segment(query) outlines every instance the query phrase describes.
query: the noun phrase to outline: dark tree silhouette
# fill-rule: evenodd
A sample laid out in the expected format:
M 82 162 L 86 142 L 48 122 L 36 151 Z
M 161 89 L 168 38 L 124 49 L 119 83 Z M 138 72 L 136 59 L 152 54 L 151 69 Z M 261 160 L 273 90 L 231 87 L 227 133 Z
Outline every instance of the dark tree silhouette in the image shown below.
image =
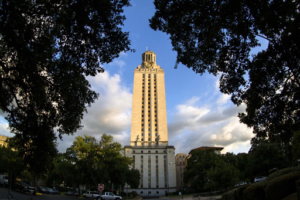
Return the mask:
M 288 146 L 291 141 L 293 130 L 299 130 L 300 126 L 300 50 L 299 46 L 300 22 L 299 1 L 279 1 L 243 0 L 239 1 L 217 0 L 207 1 L 155 0 L 156 13 L 150 20 L 150 26 L 155 30 L 159 30 L 169 34 L 174 49 L 177 53 L 177 63 L 183 64 L 200 74 L 207 72 L 217 75 L 221 73 L 220 88 L 221 92 L 232 95 L 231 99 L 237 106 L 243 103 L 247 105 L 246 113 L 240 113 L 239 116 L 242 123 L 254 128 L 254 132 L 260 137 L 278 138 Z M 257 37 L 263 38 L 268 41 L 268 48 L 251 57 L 249 53 L 252 48 L 260 46 Z
M 72 134 L 81 127 L 81 120 L 87 106 L 91 105 L 99 95 L 90 89 L 91 87 L 85 76 L 94 76 L 99 72 L 105 71 L 100 64 L 108 63 L 118 56 L 120 52 L 130 50 L 130 43 L 127 32 L 122 32 L 121 27 L 125 18 L 122 14 L 124 6 L 129 6 L 128 0 L 56 0 L 52 1 L 46 0 L 0 0 L 0 109 L 7 114 L 7 119 L 12 132 L 15 133 L 16 145 L 25 162 L 32 165 L 39 164 L 35 169 L 39 169 L 47 163 L 41 155 L 52 157 L 56 154 L 54 142 L 56 138 L 54 128 L 58 132 L 60 137 L 64 134 Z

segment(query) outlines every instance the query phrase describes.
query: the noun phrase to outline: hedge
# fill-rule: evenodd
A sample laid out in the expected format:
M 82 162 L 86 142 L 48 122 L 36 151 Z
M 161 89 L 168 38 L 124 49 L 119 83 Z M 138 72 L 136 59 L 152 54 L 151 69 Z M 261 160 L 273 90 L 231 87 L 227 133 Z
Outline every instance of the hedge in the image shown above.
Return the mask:
M 266 198 L 269 200 L 280 200 L 291 194 L 296 192 L 296 183 L 294 183 L 298 180 L 300 180 L 300 171 L 294 171 L 282 176 L 275 178 L 267 184 L 265 191 L 266 193 Z
M 296 171 L 300 171 L 300 166 L 295 167 L 285 168 L 277 171 L 269 175 L 268 180 L 268 182 L 272 181 L 272 180 L 281 176 L 289 173 L 292 172 Z
M 250 185 L 246 188 L 245 189 L 243 192 L 243 200 L 265 200 L 265 197 L 264 184 L 259 182 L 260 183 L 257 183 Z
M 244 200 L 243 197 L 243 193 L 246 188 L 250 186 L 251 185 L 244 185 L 238 188 L 237 189 L 237 190 L 235 194 L 236 199 L 239 200 Z
M 234 197 L 237 196 L 235 194 L 237 190 L 237 189 L 238 188 L 234 189 L 223 194 L 222 196 L 222 200 L 238 200 Z

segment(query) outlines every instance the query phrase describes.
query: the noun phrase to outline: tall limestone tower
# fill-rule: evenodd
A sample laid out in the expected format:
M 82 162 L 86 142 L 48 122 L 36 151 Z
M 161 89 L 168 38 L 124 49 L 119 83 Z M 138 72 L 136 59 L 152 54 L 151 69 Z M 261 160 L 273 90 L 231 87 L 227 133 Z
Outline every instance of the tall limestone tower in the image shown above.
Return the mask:
M 162 196 L 169 192 L 173 192 L 176 191 L 176 177 L 175 154 L 175 147 L 168 145 L 168 135 L 166 109 L 165 85 L 164 76 L 164 70 L 160 68 L 160 66 L 156 64 L 156 54 L 151 51 L 146 51 L 142 56 L 142 64 L 137 67 L 134 72 L 133 98 L 132 109 L 131 134 L 130 146 L 125 146 L 125 155 L 133 158 L 134 162 L 132 168 L 139 169 L 141 176 L 139 188 L 130 188 L 130 186 L 125 186 L 125 191 L 134 191 L 143 196 Z

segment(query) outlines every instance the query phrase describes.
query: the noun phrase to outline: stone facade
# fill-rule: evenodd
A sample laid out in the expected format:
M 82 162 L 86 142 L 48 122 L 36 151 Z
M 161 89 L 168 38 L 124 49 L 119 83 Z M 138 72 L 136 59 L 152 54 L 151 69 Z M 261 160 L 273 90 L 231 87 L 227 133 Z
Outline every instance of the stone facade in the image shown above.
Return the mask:
M 168 145 L 168 135 L 166 109 L 164 70 L 160 68 L 160 66 L 156 64 L 156 54 L 151 51 L 146 51 L 142 56 L 142 64 L 137 67 L 134 72 L 133 97 L 132 110 L 131 133 L 130 146 L 125 146 L 125 155 L 134 158 L 134 163 L 132 167 L 139 170 L 141 174 L 141 182 L 139 188 L 130 188 L 125 185 L 125 191 L 134 191 L 143 196 L 162 196 L 169 192 L 172 192 L 176 190 L 176 178 L 175 155 L 175 147 Z
M 183 181 L 185 168 L 186 166 L 186 153 L 178 153 L 178 155 L 177 153 L 175 157 L 176 169 L 176 184 L 177 188 L 181 188 L 184 187 L 184 183 Z

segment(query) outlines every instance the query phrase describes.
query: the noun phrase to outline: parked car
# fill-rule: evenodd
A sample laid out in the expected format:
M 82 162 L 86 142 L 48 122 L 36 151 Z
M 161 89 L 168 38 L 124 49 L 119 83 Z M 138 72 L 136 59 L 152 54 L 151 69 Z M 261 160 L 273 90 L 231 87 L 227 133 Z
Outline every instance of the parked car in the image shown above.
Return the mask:
M 239 182 L 239 183 L 235 185 L 235 187 L 242 186 L 248 184 L 247 182 Z
M 55 193 L 53 189 L 51 188 L 45 188 L 47 189 L 47 193 L 50 194 L 56 195 L 55 194 Z
M 84 196 L 82 197 L 89 198 L 96 198 L 100 196 L 99 193 L 100 192 L 94 191 L 88 191 L 82 195 Z
M 115 195 L 111 192 L 105 192 L 104 194 L 99 197 L 97 197 L 97 200 L 122 200 L 122 197 L 121 196 L 117 196 Z
M 80 196 L 78 192 L 76 191 L 74 192 L 70 190 L 71 191 L 66 192 L 65 195 L 70 196 L 74 196 L 79 197 Z
M 261 176 L 257 176 L 259 177 L 255 177 L 254 182 L 259 182 L 264 180 L 268 177 Z
M 39 187 L 39 192 L 44 193 L 48 193 L 48 190 L 47 189 L 43 187 Z
M 56 194 L 60 194 L 60 193 L 57 189 L 53 189 L 54 193 Z
M 12 186 L 13 188 L 13 189 L 21 191 L 23 193 L 29 192 L 30 193 L 34 195 L 36 194 L 36 188 L 31 184 L 32 183 L 26 180 L 20 179 L 17 178 L 14 182 Z
M 0 186 L 8 187 L 8 175 L 0 174 Z

